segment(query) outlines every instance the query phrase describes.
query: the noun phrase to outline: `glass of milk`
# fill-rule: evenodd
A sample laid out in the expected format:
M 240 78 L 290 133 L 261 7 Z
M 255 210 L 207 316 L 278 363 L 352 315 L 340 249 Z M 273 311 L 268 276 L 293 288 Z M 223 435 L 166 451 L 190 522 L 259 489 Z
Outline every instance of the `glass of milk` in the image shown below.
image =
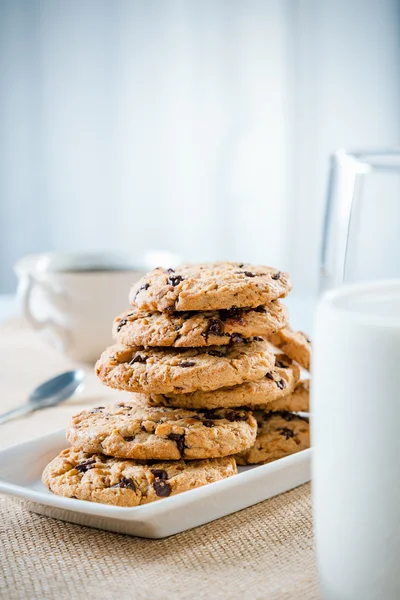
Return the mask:
M 394 280 L 346 285 L 325 294 L 319 304 L 316 317 L 313 348 L 313 383 L 311 393 L 313 464 L 313 503 L 317 554 L 322 600 L 398 600 L 400 596 L 400 280 Z

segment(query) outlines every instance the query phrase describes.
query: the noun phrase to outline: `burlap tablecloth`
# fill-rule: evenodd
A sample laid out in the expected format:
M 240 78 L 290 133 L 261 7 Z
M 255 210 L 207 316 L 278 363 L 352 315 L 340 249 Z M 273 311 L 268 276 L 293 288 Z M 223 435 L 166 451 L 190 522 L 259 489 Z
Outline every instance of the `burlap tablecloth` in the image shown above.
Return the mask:
M 309 484 L 290 492 L 196 529 L 162 540 L 147 540 L 86 528 L 30 513 L 4 496 L 0 496 L 0 598 L 11 599 L 136 599 L 204 598 L 221 599 L 292 599 L 312 600 L 319 597 L 314 556 Z M 31 332 L 21 320 L 14 319 L 0 326 L 1 411 L 7 410 L 22 402 L 33 387 L 48 377 L 74 366 L 70 361 L 42 344 L 37 335 Z M 121 393 L 110 391 L 99 384 L 89 367 L 85 392 L 59 407 L 48 409 L 0 426 L 0 446 L 4 447 L 64 426 L 72 414 L 87 406 L 121 397 Z

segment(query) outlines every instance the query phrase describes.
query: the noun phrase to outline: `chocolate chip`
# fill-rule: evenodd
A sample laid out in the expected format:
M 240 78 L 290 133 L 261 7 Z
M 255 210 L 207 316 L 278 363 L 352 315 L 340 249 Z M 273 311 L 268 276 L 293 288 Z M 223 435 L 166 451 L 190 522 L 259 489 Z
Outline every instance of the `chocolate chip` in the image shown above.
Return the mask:
M 136 363 L 146 363 L 147 359 L 148 358 L 142 355 L 138 354 L 129 362 L 129 365 L 132 365 Z
M 120 320 L 118 325 L 117 328 L 117 332 L 119 332 L 124 325 L 128 322 L 128 319 L 125 318 Z
M 172 274 L 170 273 L 175 273 L 175 270 L 171 268 L 168 268 L 166 271 L 166 273 Z
M 124 440 L 128 442 L 131 442 L 135 440 L 135 436 L 127 436 L 129 437 L 125 437 Z
M 231 341 L 234 343 L 245 343 L 248 341 L 237 333 L 232 333 L 230 337 L 231 337 Z
M 288 428 L 282 428 L 277 431 L 281 432 L 279 433 L 284 436 L 286 440 L 294 437 L 294 431 Z
M 213 421 L 209 419 L 205 419 L 203 422 L 204 425 L 209 428 L 215 427 L 215 425 L 214 421 Z
M 229 319 L 242 323 L 242 319 L 244 311 L 240 308 L 234 306 L 229 309 L 223 309 L 219 311 L 219 315 L 222 320 L 225 321 Z
M 168 475 L 166 471 L 162 469 L 152 469 L 151 471 L 155 478 L 161 480 L 166 480 L 168 479 Z
M 141 431 L 146 432 L 147 434 L 147 430 L 146 427 L 142 424 L 140 426 Z
M 104 406 L 100 406 L 98 407 L 97 407 L 93 409 L 92 408 L 91 414 L 101 412 L 106 408 Z
M 140 287 L 139 288 L 136 293 L 135 296 L 135 300 L 136 298 L 140 292 L 140 291 L 147 290 L 150 286 L 150 284 L 146 283 L 144 284 Z
M 243 274 L 247 276 L 248 277 L 254 277 L 257 275 L 249 271 L 237 271 L 236 274 Z
M 211 350 L 206 353 L 212 356 L 219 357 L 223 357 L 224 355 L 222 351 L 215 350 Z
M 291 413 L 287 411 L 280 411 L 273 414 L 278 415 L 282 418 L 287 421 L 291 421 L 295 419 L 303 420 L 304 421 L 308 423 L 309 423 L 309 418 L 305 416 L 303 416 L 297 413 L 295 414 Z
M 262 313 L 266 313 L 267 311 L 263 306 L 259 306 L 253 310 L 257 311 L 255 312 Z
M 167 281 L 168 284 L 174 286 L 172 287 L 176 287 L 180 282 L 184 280 L 184 278 L 183 277 L 179 275 L 174 275 L 176 276 L 170 276 Z
M 217 415 L 214 409 L 209 409 L 211 410 L 203 410 L 202 413 L 203 417 L 204 415 L 205 420 L 211 420 L 221 418 L 221 417 Z
M 272 279 L 275 280 L 279 280 L 281 276 L 281 272 L 280 271 L 271 276 Z
M 91 458 L 86 461 L 81 463 L 74 468 L 80 473 L 84 473 L 91 469 L 95 467 L 95 458 Z
M 311 340 L 310 339 L 306 337 L 306 341 L 310 344 L 311 344 Z
M 136 490 L 136 486 L 132 479 L 124 477 L 117 483 L 110 487 L 115 488 L 125 488 L 134 491 Z
M 245 263 L 239 263 L 238 266 L 238 268 L 243 268 L 244 264 Z
M 225 416 L 225 418 L 231 422 L 236 421 L 247 421 L 248 415 L 245 413 L 241 413 L 234 411 L 226 411 Z
M 287 411 L 280 411 L 277 413 L 274 414 L 279 414 L 281 417 L 282 418 L 287 421 L 291 421 L 298 415 L 295 415 Z
M 156 479 L 153 484 L 153 487 L 157 496 L 162 497 L 168 497 L 171 493 L 171 488 L 170 484 L 163 480 Z
M 270 420 L 274 415 L 279 415 L 279 412 L 269 412 L 267 413 L 263 413 L 262 418 L 264 422 L 266 422 Z
M 276 367 L 286 369 L 290 366 L 287 364 L 286 364 L 280 360 L 276 360 L 275 365 Z
M 182 457 L 184 455 L 184 451 L 186 446 L 185 443 L 185 434 L 178 434 L 172 433 L 168 435 L 168 438 L 176 442 L 177 447 Z
M 271 380 L 274 380 L 273 374 L 271 372 L 267 372 L 266 376 L 265 374 L 266 378 L 267 378 Z
M 195 364 L 195 362 L 191 361 L 181 361 L 177 366 L 185 368 L 194 366 Z
M 208 321 L 205 331 L 201 334 L 207 339 L 209 335 L 223 336 L 224 332 L 224 327 L 222 321 L 218 319 L 214 318 Z
M 277 387 L 280 389 L 284 389 L 285 387 L 285 382 L 282 378 L 281 380 L 277 381 L 276 382 Z

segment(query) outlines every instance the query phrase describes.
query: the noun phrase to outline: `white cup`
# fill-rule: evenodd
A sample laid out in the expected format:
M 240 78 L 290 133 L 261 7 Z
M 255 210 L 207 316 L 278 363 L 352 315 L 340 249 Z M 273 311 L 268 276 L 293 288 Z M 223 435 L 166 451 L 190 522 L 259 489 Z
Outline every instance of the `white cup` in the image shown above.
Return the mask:
M 17 295 L 23 314 L 34 329 L 40 332 L 43 337 L 54 346 L 76 360 L 88 362 L 94 362 L 105 348 L 112 343 L 111 329 L 114 317 L 129 307 L 128 296 L 131 285 L 141 277 L 147 269 L 159 265 L 151 264 L 155 258 L 161 265 L 175 267 L 179 258 L 166 252 L 149 253 L 137 264 L 130 256 L 116 253 L 57 253 L 59 252 L 28 256 L 18 261 L 14 268 L 19 280 Z
M 400 596 L 400 280 L 345 286 L 324 296 L 318 307 L 314 334 L 311 401 L 311 427 L 313 451 L 313 503 L 317 554 L 322 598 L 326 600 L 398 600 Z

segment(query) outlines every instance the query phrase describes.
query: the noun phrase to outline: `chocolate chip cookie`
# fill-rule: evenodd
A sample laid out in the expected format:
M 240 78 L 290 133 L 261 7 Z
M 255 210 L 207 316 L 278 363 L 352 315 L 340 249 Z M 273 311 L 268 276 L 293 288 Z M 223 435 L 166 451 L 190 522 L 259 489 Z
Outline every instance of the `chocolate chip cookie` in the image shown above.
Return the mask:
M 229 408 L 245 406 L 251 408 L 255 406 L 271 403 L 289 395 L 293 392 L 300 377 L 300 369 L 291 359 L 282 354 L 277 354 L 275 366 L 266 373 L 258 380 L 231 387 L 226 387 L 211 391 L 197 391 L 187 394 L 176 394 L 172 393 L 162 394 L 149 394 L 148 399 L 150 404 L 157 406 L 183 407 L 193 409 L 211 409 L 221 407 Z
M 42 480 L 49 490 L 59 495 L 71 498 L 126 507 L 133 507 L 178 494 L 231 476 L 237 473 L 235 461 L 232 457 L 217 459 L 186 462 L 182 460 L 158 463 L 149 465 L 139 464 L 134 461 L 107 457 L 100 454 L 90 454 L 72 449 L 66 449 L 47 465 L 43 473 Z
M 269 412 L 278 412 L 282 411 L 289 412 L 309 412 L 309 380 L 305 380 L 298 383 L 292 393 L 289 394 L 268 402 L 254 407 L 256 409 L 260 409 Z
M 74 448 L 91 453 L 99 453 L 120 458 L 143 460 L 165 460 L 218 458 L 234 454 L 251 446 L 256 439 L 257 424 L 250 412 L 242 409 L 238 410 L 223 409 L 204 411 L 194 411 L 178 408 L 155 407 L 149 406 L 144 398 L 134 400 L 130 403 L 122 403 L 81 412 L 73 417 L 67 431 L 67 438 Z
M 238 465 L 259 464 L 268 463 L 305 449 L 309 447 L 310 443 L 309 428 L 309 422 L 307 418 L 303 417 L 287 412 L 266 413 L 262 411 L 255 411 L 254 416 L 256 417 L 258 425 L 258 431 L 256 441 L 252 447 L 236 456 Z
M 148 274 L 133 286 L 130 293 L 130 303 L 142 310 L 159 311 L 203 311 L 225 309 L 230 309 L 234 307 L 256 307 L 267 304 L 287 294 L 291 288 L 288 274 L 271 267 L 252 265 L 247 263 L 227 262 L 215 262 L 187 265 L 182 265 L 174 270 L 158 268 Z
M 262 377 L 274 367 L 275 356 L 268 348 L 267 342 L 243 340 L 239 343 L 223 346 L 211 346 L 206 348 L 178 349 L 141 348 L 116 345 L 107 349 L 96 364 L 96 373 L 103 382 L 110 387 L 129 391 L 151 393 L 188 393 L 198 390 L 211 390 L 223 387 L 237 385 L 247 381 L 254 381 Z
M 310 369 L 311 346 L 311 342 L 305 333 L 299 331 L 295 332 L 288 326 L 269 337 L 269 341 L 276 347 L 289 356 L 305 369 L 309 371 Z
M 113 335 L 118 343 L 131 346 L 156 347 L 172 346 L 177 347 L 203 347 L 213 345 L 225 345 L 237 341 L 241 338 L 250 338 L 256 336 L 268 336 L 274 333 L 287 324 L 288 316 L 287 308 L 276 301 L 264 306 L 259 306 L 254 309 L 242 308 L 225 309 L 218 311 L 194 312 L 151 312 L 133 307 L 115 319 L 113 329 Z

